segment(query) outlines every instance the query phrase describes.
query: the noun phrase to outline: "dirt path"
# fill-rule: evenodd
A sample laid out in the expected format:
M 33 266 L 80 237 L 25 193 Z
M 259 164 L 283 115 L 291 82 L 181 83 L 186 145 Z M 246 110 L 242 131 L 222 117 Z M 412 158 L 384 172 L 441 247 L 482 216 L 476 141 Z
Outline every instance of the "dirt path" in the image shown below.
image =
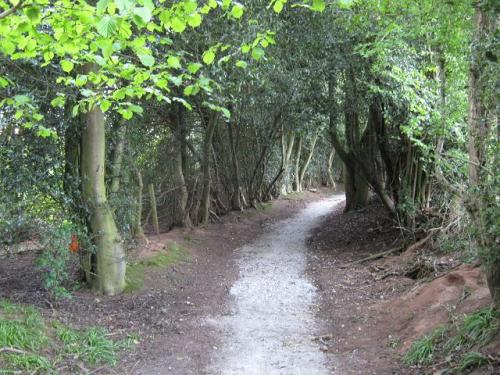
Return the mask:
M 236 250 L 240 276 L 231 288 L 231 294 L 234 300 L 230 315 L 208 319 L 208 323 L 219 329 L 222 336 L 222 347 L 215 355 L 215 360 L 207 372 L 214 374 L 327 374 L 324 355 L 311 339 L 315 331 L 315 325 L 313 308 L 316 292 L 314 287 L 306 278 L 304 274 L 307 266 L 306 247 L 305 239 L 308 233 L 318 223 L 320 218 L 331 211 L 332 207 L 345 199 L 342 193 L 331 198 L 311 203 L 296 216 L 273 224 L 269 231 L 252 242 Z

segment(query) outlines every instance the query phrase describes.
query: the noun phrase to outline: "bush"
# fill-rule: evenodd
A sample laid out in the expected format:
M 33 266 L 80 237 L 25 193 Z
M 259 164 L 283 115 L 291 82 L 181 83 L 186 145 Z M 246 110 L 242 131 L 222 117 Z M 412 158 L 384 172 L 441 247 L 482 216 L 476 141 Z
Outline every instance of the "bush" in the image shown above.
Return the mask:
M 72 253 L 69 247 L 71 242 L 72 236 L 76 234 L 78 239 L 86 238 L 79 229 L 70 223 L 65 221 L 61 225 L 54 227 L 50 227 L 43 231 L 42 237 L 43 253 L 37 258 L 37 266 L 43 273 L 43 285 L 54 298 L 68 297 L 70 295 L 68 288 L 74 285 L 74 271 L 78 266 L 78 257 Z

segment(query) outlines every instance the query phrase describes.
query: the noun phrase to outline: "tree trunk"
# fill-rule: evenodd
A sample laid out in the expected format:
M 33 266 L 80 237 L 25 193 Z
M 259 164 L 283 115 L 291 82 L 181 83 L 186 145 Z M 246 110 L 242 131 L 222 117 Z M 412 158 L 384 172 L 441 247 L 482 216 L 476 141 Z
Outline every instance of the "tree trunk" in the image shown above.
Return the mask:
M 232 121 L 228 121 L 227 124 L 230 145 L 232 168 L 232 190 L 231 205 L 233 210 L 243 211 L 242 199 L 241 198 L 243 194 L 242 193 L 240 178 L 239 164 L 236 150 L 234 137 L 233 132 L 233 125 Z
M 133 172 L 136 183 L 138 189 L 137 196 L 136 213 L 135 218 L 133 224 L 132 233 L 135 239 L 141 242 L 146 240 L 146 239 L 142 226 L 141 222 L 142 218 L 142 211 L 143 203 L 142 205 L 143 193 L 143 185 L 142 174 L 136 167 Z
M 158 235 L 160 234 L 158 217 L 157 210 L 156 198 L 155 194 L 154 185 L 149 183 L 148 188 L 149 200 L 152 217 L 153 226 L 155 231 L 155 234 Z
M 335 155 L 335 149 L 333 146 L 329 155 L 327 167 L 328 183 L 330 187 L 334 190 L 336 190 L 336 185 L 333 174 L 333 163 Z
M 317 131 L 312 140 L 310 151 L 307 157 L 305 162 L 300 170 L 299 177 L 299 181 L 298 185 L 299 187 L 299 191 L 302 191 L 302 187 L 304 176 L 311 161 L 313 156 L 317 140 L 319 136 L 319 131 L 318 133 Z
M 82 197 L 88 211 L 90 227 L 95 248 L 95 255 L 93 259 L 93 275 L 91 283 L 94 290 L 107 295 L 114 295 L 122 292 L 125 286 L 125 276 L 126 264 L 124 247 L 113 216 L 107 201 L 105 179 L 105 118 L 99 107 L 96 106 L 84 115 L 84 122 L 82 132 L 82 156 L 81 160 L 82 182 Z M 84 72 L 88 73 L 99 70 L 97 65 L 88 63 L 84 67 Z
M 175 111 L 171 119 L 171 124 L 174 137 L 173 141 L 174 145 L 174 163 L 173 167 L 174 177 L 174 186 L 178 187 L 174 193 L 175 197 L 175 201 L 173 224 L 176 226 L 187 227 L 191 226 L 191 222 L 189 212 L 187 212 L 188 192 L 185 179 L 184 171 L 186 170 L 187 157 L 186 147 L 187 149 L 186 134 L 186 129 L 184 119 L 184 109 L 180 105 Z
M 490 176 L 490 165 L 493 173 L 498 173 L 494 166 L 498 164 L 498 159 L 488 160 L 489 157 L 498 158 L 498 154 L 492 155 L 489 145 L 498 141 L 498 132 L 492 133 L 494 121 L 498 121 L 493 107 L 493 117 L 488 119 L 488 109 L 483 101 L 486 82 L 483 77 L 485 66 L 481 51 L 482 46 L 491 30 L 491 21 L 488 15 L 479 3 L 476 7 L 474 21 L 475 25 L 471 66 L 469 70 L 468 116 L 469 132 L 469 178 L 470 192 L 467 198 L 467 208 L 471 215 L 476 235 L 475 241 L 483 258 L 483 263 L 486 273 L 486 278 L 495 308 L 500 310 L 500 253 L 498 249 L 498 231 L 494 229 L 498 225 L 495 216 L 498 211 L 498 202 L 497 198 L 498 188 L 495 184 L 495 179 Z M 492 135 L 497 139 L 491 140 Z
M 111 166 L 111 176 L 110 193 L 115 194 L 119 191 L 122 169 L 122 163 L 125 145 L 126 127 L 123 123 L 119 123 L 117 131 L 117 137 L 115 145 L 113 152 L 113 158 Z
M 203 184 L 201 200 L 201 218 L 200 220 L 201 224 L 207 224 L 209 220 L 210 198 L 210 188 L 211 182 L 210 165 L 212 145 L 212 140 L 214 132 L 217 122 L 217 115 L 215 112 L 211 112 L 207 117 L 206 124 L 204 141 L 203 146 L 203 161 L 202 168 L 203 180 Z
M 293 134 L 290 135 L 287 143 L 286 139 L 286 135 L 282 133 L 282 146 L 284 158 L 283 171 L 283 180 L 281 188 L 281 195 L 287 196 L 286 195 L 291 192 L 289 169 L 290 161 L 293 149 L 295 138 Z
M 273 117 L 273 120 L 267 136 L 265 140 L 264 146 L 262 147 L 260 155 L 247 186 L 247 191 L 250 195 L 250 201 L 254 203 L 262 192 L 263 180 L 263 174 L 261 174 L 260 183 L 255 183 L 256 178 L 259 171 L 265 169 L 266 163 L 266 156 L 269 150 L 274 143 L 275 135 L 278 130 L 280 125 L 282 128 L 281 117 L 281 110 L 278 110 Z M 274 184 L 273 184 L 267 189 L 268 193 Z M 279 175 L 281 175 L 282 171 L 279 171 Z
M 357 209 L 366 206 L 368 200 L 369 194 L 368 196 L 369 191 L 367 182 L 357 173 L 356 169 L 349 165 L 344 162 L 344 179 L 346 199 L 346 203 L 345 212 Z
M 72 119 L 71 112 L 74 102 L 68 101 L 66 104 L 65 110 L 66 128 L 64 138 L 64 152 L 65 158 L 64 173 L 63 190 L 68 199 L 72 212 L 77 218 L 82 216 L 81 188 L 81 137 L 82 119 L 78 118 Z
M 373 111 L 375 107 L 371 106 L 365 133 L 361 137 L 360 133 L 358 116 L 353 104 L 354 100 L 349 96 L 355 94 L 355 81 L 352 77 L 351 84 L 346 86 L 345 99 L 346 105 L 344 109 L 345 117 L 346 135 L 349 147 L 349 151 L 342 146 L 337 130 L 336 123 L 336 115 L 333 105 L 330 111 L 330 131 L 332 142 L 337 153 L 345 165 L 346 211 L 350 209 L 359 207 L 362 204 L 367 202 L 367 197 L 365 194 L 365 185 L 369 184 L 377 194 L 388 211 L 393 215 L 396 213 L 396 207 L 394 202 L 385 190 L 382 182 L 376 172 L 376 168 L 371 141 L 368 137 L 371 137 L 375 121 L 379 120 Z M 329 90 L 330 100 L 334 102 L 333 94 L 335 82 L 331 79 L 329 82 Z M 359 187 L 354 185 L 360 183 Z
M 299 136 L 297 146 L 297 151 L 295 163 L 295 168 L 294 175 L 295 179 L 294 184 L 294 188 L 296 192 L 301 192 L 302 190 L 301 184 L 300 181 L 300 163 L 302 147 L 302 136 Z

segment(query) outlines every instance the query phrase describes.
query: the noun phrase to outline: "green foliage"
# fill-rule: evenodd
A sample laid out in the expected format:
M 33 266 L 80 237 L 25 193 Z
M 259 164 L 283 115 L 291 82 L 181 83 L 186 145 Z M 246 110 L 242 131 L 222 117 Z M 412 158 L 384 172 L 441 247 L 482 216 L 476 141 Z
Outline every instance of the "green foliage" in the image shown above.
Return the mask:
M 90 327 L 84 330 L 76 330 L 62 324 L 56 320 L 49 323 L 41 315 L 38 310 L 28 306 L 18 305 L 2 300 L 0 304 L 0 348 L 4 349 L 0 354 L 0 374 L 8 374 L 21 372 L 38 373 L 55 373 L 57 368 L 67 361 L 71 364 L 75 360 L 81 361 L 85 366 L 94 366 L 102 364 L 116 365 L 119 352 L 137 343 L 138 337 L 134 334 L 125 339 L 118 341 L 111 340 L 104 329 L 96 327 Z
M 436 349 L 436 345 L 443 339 L 443 336 L 446 331 L 446 327 L 439 327 L 430 334 L 423 337 L 417 341 L 413 343 L 408 351 L 403 358 L 403 362 L 409 365 L 423 364 L 432 362 L 433 356 Z
M 59 324 L 55 324 L 56 334 L 63 344 L 65 354 L 71 357 L 92 365 L 98 365 L 104 363 L 115 365 L 117 361 L 117 355 L 119 350 L 129 345 L 130 341 L 128 340 L 115 342 L 107 337 L 107 333 L 104 329 L 95 327 L 89 328 L 83 331 L 77 331 L 65 326 Z
M 70 294 L 67 288 L 72 286 L 74 279 L 75 263 L 78 262 L 77 255 L 72 253 L 69 248 L 73 234 L 78 238 L 80 248 L 85 248 L 85 235 L 72 224 L 67 222 L 64 222 L 58 226 L 46 228 L 42 234 L 43 253 L 37 258 L 37 266 L 43 273 L 43 285 L 51 294 L 54 298 L 69 297 Z
M 50 341 L 46 335 L 46 326 L 39 312 L 32 307 L 20 306 L 12 304 L 4 300 L 0 300 L 0 347 L 7 347 L 37 351 L 44 347 Z
M 471 314 L 467 315 L 458 323 L 438 327 L 434 331 L 415 342 L 404 356 L 403 363 L 410 365 L 426 365 L 430 366 L 434 363 L 445 363 L 453 373 L 463 373 L 473 368 L 482 367 L 491 364 L 490 359 L 478 351 L 483 347 L 490 343 L 500 332 L 500 317 L 497 311 L 491 308 L 483 308 Z
M 487 344 L 500 330 L 500 324 L 498 312 L 491 308 L 486 308 L 464 317 L 462 323 L 457 328 L 457 334 L 449 339 L 444 346 L 445 351 L 450 352 L 455 351 L 459 351 L 463 349 L 467 350 L 477 345 L 482 346 Z
M 459 373 L 463 373 L 468 372 L 472 369 L 478 368 L 489 365 L 491 361 L 487 357 L 480 353 L 472 351 L 465 354 L 462 358 L 460 362 L 459 366 L 457 370 Z

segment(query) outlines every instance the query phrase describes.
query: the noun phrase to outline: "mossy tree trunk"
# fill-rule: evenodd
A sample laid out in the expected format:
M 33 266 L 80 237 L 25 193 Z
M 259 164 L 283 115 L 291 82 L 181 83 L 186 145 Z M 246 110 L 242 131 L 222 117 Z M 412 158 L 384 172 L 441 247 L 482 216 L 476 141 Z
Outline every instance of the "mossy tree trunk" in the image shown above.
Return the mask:
M 485 97 L 485 73 L 486 67 L 482 52 L 485 42 L 492 31 L 494 22 L 480 4 L 476 4 L 474 20 L 475 27 L 473 41 L 472 61 L 469 72 L 468 114 L 469 132 L 469 178 L 470 188 L 467 200 L 467 207 L 472 217 L 475 233 L 475 239 L 482 257 L 488 285 L 494 305 L 498 310 L 500 306 L 500 252 L 498 248 L 498 179 L 495 174 L 498 174 L 498 154 L 491 149 L 498 143 L 498 118 L 493 105 L 488 106 L 484 101 Z
M 82 192 L 82 197 L 88 213 L 88 221 L 96 253 L 92 257 L 92 273 L 90 282 L 94 291 L 108 295 L 113 295 L 121 293 L 125 286 L 125 275 L 126 267 L 124 247 L 111 210 L 107 200 L 105 180 L 105 121 L 103 113 L 98 106 L 94 106 L 91 110 L 83 114 L 81 160 Z M 94 64 L 86 64 L 83 71 L 87 74 L 99 68 Z

